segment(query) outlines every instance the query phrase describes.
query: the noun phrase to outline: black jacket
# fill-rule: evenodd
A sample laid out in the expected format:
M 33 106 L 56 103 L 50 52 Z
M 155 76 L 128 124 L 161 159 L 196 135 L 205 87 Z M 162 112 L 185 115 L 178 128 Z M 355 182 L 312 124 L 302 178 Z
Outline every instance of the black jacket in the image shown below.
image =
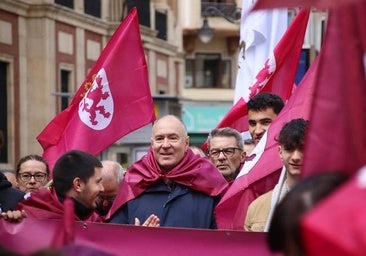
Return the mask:
M 6 176 L 1 172 L 0 173 L 0 212 L 5 212 L 9 210 L 14 210 L 19 202 L 23 200 L 24 200 L 24 193 L 21 191 L 12 187 L 11 183 L 7 180 Z

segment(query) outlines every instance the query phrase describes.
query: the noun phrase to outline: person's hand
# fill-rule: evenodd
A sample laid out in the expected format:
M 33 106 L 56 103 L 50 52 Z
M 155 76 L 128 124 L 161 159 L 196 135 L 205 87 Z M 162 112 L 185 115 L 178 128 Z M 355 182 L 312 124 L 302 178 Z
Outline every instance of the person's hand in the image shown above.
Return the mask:
M 160 225 L 160 220 L 156 215 L 152 214 L 151 214 L 142 225 L 142 226 L 153 227 L 159 227 Z M 135 218 L 135 225 L 137 226 L 141 226 L 140 220 L 137 218 Z
M 10 211 L 9 209 L 9 211 L 1 213 L 1 217 L 6 220 L 12 222 L 18 222 L 22 220 L 22 219 L 27 217 L 27 215 L 25 211 L 23 210 L 18 210 Z

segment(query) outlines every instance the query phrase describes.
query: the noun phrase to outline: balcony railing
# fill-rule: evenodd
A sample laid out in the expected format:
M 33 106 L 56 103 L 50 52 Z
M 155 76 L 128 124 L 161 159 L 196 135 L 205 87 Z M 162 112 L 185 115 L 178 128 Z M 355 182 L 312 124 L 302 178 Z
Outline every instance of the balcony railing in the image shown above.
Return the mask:
M 225 3 L 205 2 L 201 2 L 201 16 L 204 17 L 223 17 L 229 21 L 234 23 L 238 20 L 240 19 L 241 14 L 241 10 L 237 6 L 235 3 Z

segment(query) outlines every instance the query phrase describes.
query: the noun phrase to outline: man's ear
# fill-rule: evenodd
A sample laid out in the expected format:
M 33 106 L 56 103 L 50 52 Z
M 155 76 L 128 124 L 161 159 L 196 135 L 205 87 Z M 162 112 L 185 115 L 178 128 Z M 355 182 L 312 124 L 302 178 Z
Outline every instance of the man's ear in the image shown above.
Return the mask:
M 186 143 L 185 148 L 185 152 L 187 152 L 189 147 L 189 143 L 190 139 L 189 136 L 186 136 L 185 141 L 185 145 Z
M 239 162 L 244 163 L 245 162 L 247 155 L 246 157 L 246 153 L 247 152 L 243 151 L 241 153 L 241 161 Z
M 77 178 L 74 178 L 73 183 L 73 187 L 75 191 L 80 192 L 82 191 L 83 185 L 84 184 L 80 178 L 79 177 L 75 177 Z
M 283 159 L 282 154 L 282 148 L 280 144 L 278 147 L 278 150 L 281 161 Z

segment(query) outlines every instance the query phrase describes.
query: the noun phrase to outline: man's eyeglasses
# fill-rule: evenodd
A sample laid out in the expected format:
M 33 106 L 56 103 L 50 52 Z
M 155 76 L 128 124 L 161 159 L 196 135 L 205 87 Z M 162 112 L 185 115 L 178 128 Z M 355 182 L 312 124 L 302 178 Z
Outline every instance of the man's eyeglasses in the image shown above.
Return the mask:
M 33 177 L 35 181 L 40 182 L 44 182 L 48 174 L 40 172 L 33 174 L 25 172 L 26 173 L 19 173 L 18 175 L 19 179 L 23 182 L 29 182 L 32 178 Z
M 212 149 L 208 151 L 208 152 L 211 157 L 218 158 L 221 152 L 227 157 L 231 157 L 235 154 L 235 150 L 243 151 L 241 150 L 243 149 L 232 147 L 228 147 L 230 148 L 218 149 Z

